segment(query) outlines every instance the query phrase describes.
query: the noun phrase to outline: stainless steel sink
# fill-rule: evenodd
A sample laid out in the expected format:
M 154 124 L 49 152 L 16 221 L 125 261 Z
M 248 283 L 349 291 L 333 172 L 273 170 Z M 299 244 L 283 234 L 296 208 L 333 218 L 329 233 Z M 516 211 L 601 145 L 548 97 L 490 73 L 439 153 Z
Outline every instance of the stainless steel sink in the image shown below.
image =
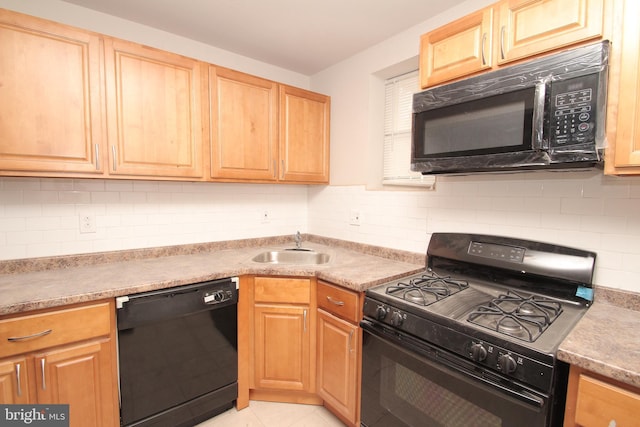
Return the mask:
M 260 253 L 252 258 L 254 262 L 274 264 L 324 264 L 330 261 L 330 255 L 326 253 L 322 253 L 306 250 L 275 250 Z

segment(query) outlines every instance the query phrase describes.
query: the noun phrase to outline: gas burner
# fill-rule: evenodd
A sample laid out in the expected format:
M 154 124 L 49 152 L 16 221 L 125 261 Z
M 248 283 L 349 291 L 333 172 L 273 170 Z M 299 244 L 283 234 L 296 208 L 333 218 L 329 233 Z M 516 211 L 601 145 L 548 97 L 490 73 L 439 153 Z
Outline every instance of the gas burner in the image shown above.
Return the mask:
M 539 296 L 522 296 L 510 290 L 507 294 L 502 294 L 498 297 L 478 307 L 470 313 L 467 320 L 470 322 L 525 341 L 534 342 L 544 331 L 563 311 L 560 303 L 551 299 Z
M 412 278 L 405 282 L 398 282 L 397 284 L 388 286 L 385 292 L 388 294 L 415 304 L 426 306 L 443 299 L 460 291 L 468 287 L 467 281 L 453 279 L 449 276 L 441 276 L 430 270 L 425 274 Z

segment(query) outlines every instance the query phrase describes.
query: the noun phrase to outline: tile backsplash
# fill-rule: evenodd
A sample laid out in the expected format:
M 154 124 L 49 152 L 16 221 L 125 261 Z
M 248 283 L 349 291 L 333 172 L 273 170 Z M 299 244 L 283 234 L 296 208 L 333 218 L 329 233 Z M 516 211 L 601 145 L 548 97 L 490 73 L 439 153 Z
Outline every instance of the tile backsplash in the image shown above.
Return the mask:
M 640 177 L 606 177 L 596 172 L 541 172 L 536 173 L 437 178 L 436 191 L 391 189 L 387 191 L 369 191 L 363 186 L 322 186 L 170 182 L 152 181 L 33 178 L 0 178 L 0 260 L 97 252 L 292 234 L 296 231 L 424 254 L 431 232 L 458 231 L 512 236 L 555 243 L 597 252 L 595 284 L 640 292 Z M 96 233 L 80 233 L 79 218 L 86 213 L 96 219 Z M 351 225 L 354 213 L 359 216 L 359 225 Z
M 307 186 L 143 181 L 13 178 L 0 178 L 0 260 L 62 255 L 207 242 L 290 234 L 307 229 Z M 95 219 L 96 233 L 80 233 L 80 215 L 90 215 Z
M 593 282 L 598 285 L 640 292 L 640 177 L 606 177 L 600 172 L 586 172 L 546 172 L 437 178 L 436 191 L 367 191 L 362 187 L 318 187 L 309 189 L 309 233 L 417 252 L 425 252 L 432 232 L 466 232 L 501 235 L 543 241 L 597 252 L 595 276 Z M 351 225 L 349 220 L 352 210 L 360 214 L 360 226 Z

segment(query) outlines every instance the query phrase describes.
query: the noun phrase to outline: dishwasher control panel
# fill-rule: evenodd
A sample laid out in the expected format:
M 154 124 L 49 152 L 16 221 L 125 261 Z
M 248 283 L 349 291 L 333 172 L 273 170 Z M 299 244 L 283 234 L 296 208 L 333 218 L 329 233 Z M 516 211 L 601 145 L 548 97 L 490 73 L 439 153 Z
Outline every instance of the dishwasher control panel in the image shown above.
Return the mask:
M 232 291 L 228 290 L 216 290 L 210 291 L 205 293 L 203 298 L 204 304 L 216 304 L 228 301 L 233 299 L 234 295 Z

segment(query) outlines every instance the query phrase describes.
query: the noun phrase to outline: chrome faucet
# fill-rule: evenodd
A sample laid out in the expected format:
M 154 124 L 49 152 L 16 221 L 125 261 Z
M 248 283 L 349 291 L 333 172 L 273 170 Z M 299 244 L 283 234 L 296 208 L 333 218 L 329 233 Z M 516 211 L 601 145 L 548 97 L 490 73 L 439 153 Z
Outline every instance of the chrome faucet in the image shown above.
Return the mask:
M 301 235 L 299 231 L 297 231 L 294 237 L 294 240 L 296 245 L 296 249 L 300 249 L 301 247 L 302 239 Z

